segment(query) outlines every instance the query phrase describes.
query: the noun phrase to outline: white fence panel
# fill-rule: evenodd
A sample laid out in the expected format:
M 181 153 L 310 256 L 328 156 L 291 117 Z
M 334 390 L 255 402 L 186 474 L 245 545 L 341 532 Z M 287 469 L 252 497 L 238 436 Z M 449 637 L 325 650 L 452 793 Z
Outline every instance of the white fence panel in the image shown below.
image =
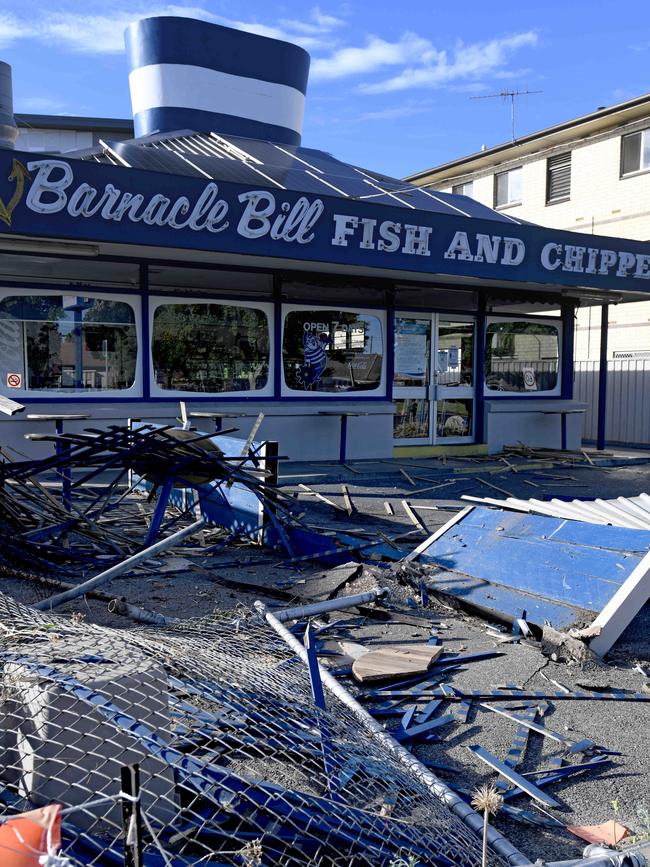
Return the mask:
M 626 359 L 608 362 L 607 412 L 605 433 L 607 442 L 643 446 L 650 446 L 650 359 Z M 599 362 L 585 361 L 575 363 L 574 376 L 574 398 L 589 404 L 585 414 L 583 436 L 585 440 L 595 441 L 597 436 Z

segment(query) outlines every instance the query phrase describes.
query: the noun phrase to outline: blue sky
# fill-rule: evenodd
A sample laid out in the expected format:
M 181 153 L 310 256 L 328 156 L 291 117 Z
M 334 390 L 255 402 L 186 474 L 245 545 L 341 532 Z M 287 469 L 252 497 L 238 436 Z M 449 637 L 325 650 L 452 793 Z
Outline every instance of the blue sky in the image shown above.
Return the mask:
M 141 0 L 106 2 L 7 0 L 0 12 L 0 57 L 14 66 L 15 111 L 24 112 L 129 117 L 130 111 L 126 60 L 123 51 L 123 29 L 132 19 L 153 14 L 188 15 L 297 42 L 310 51 L 312 61 L 303 143 L 332 152 L 339 158 L 398 177 L 510 139 L 510 101 L 472 98 L 512 89 L 543 91 L 517 99 L 516 134 L 521 135 L 650 91 L 650 8 L 646 0 L 624 0 L 616 5 L 602 0 L 538 0 L 534 2 L 498 0 L 443 3 L 438 0 L 359 0 L 353 3 L 323 0 L 319 7 L 297 2 L 195 0 L 185 5 Z

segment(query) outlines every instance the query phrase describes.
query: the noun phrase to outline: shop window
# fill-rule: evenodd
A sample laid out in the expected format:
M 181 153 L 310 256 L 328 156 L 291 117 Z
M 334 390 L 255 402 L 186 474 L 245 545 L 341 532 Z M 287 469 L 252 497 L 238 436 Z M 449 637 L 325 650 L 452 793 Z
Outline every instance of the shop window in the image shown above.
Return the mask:
M 522 169 L 518 168 L 512 170 L 495 174 L 494 199 L 495 207 L 499 207 L 509 205 L 520 204 L 522 200 Z
M 569 200 L 571 191 L 571 151 L 565 153 L 556 155 L 548 158 L 547 163 L 547 177 L 546 204 L 552 204 Z
M 156 387 L 164 391 L 197 392 L 209 394 L 263 391 L 269 383 L 269 323 L 267 313 L 258 307 L 229 304 L 207 303 L 160 303 L 154 310 L 152 335 L 152 360 Z
M 513 392 L 528 394 L 555 392 L 558 386 L 559 348 L 559 329 L 557 325 L 521 320 L 489 321 L 486 332 L 486 348 L 485 381 L 486 391 L 498 393 Z
M 106 298 L 50 294 L 6 296 L 0 301 L 0 381 L 9 394 L 15 391 L 42 391 L 64 393 L 76 393 L 131 389 L 135 382 L 138 346 L 135 313 L 131 304 Z
M 457 184 L 452 186 L 452 194 L 462 195 L 470 197 L 473 197 L 473 181 L 466 181 L 468 182 Z
M 650 128 L 639 132 L 626 135 L 621 137 L 621 175 L 623 176 L 637 172 L 650 169 Z
M 288 389 L 301 392 L 342 394 L 356 392 L 375 392 L 382 386 L 383 356 L 383 334 L 382 321 L 377 315 L 347 310 L 323 309 L 294 309 L 285 313 L 283 336 L 283 360 L 284 380 Z

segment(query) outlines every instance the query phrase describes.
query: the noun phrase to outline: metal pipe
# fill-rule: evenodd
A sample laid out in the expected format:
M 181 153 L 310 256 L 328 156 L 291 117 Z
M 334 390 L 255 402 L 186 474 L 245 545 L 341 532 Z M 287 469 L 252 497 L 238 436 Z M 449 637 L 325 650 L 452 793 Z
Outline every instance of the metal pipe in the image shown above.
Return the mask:
M 18 133 L 18 131 L 13 111 L 12 72 L 10 65 L 4 62 L 0 62 L 0 147 L 13 150 Z
M 132 568 L 175 545 L 184 539 L 195 534 L 205 528 L 207 524 L 206 520 L 200 519 L 192 524 L 161 540 L 69 590 L 64 591 L 49 598 L 33 606 L 36 610 L 49 610 L 71 600 L 83 595 L 88 591 L 128 571 Z
M 364 727 L 386 750 L 392 754 L 422 783 L 474 832 L 479 840 L 483 833 L 483 817 L 477 813 L 464 801 L 386 731 L 329 672 L 319 665 L 319 670 L 323 684 L 358 718 Z M 504 858 L 512 865 L 529 865 L 531 861 L 493 827 L 488 825 L 488 841 L 494 852 Z M 286 628 L 275 615 L 268 611 L 262 602 L 256 600 L 255 607 L 274 630 L 307 666 L 308 662 L 307 653 L 303 645 Z
M 289 620 L 298 620 L 309 616 L 321 614 L 333 611 L 342 610 L 382 599 L 390 595 L 390 589 L 385 587 L 377 590 L 351 596 L 293 607 L 274 612 L 274 617 L 281 622 L 285 622 Z

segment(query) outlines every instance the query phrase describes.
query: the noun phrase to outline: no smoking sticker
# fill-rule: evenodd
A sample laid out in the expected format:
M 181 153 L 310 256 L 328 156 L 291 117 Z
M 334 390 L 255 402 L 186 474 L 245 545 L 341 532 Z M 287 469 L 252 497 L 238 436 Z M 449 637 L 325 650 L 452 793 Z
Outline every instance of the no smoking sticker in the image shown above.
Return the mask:
M 22 378 L 21 374 L 17 373 L 7 373 L 7 386 L 11 388 L 21 388 L 22 384 Z

